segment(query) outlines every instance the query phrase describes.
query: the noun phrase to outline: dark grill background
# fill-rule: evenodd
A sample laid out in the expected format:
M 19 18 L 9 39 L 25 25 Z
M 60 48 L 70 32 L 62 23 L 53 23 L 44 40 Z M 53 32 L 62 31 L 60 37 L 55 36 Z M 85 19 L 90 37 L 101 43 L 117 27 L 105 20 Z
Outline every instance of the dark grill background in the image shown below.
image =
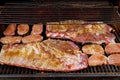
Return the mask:
M 120 18 L 118 17 L 118 13 L 115 8 L 114 8 L 108 3 L 102 3 L 94 2 L 94 4 L 89 4 L 89 2 L 82 3 L 80 2 L 74 3 L 76 2 L 70 2 L 52 3 L 47 3 L 41 4 L 43 3 L 28 2 L 30 3 L 7 3 L 4 7 L 1 13 L 0 18 L 0 22 L 5 24 L 12 23 L 27 23 L 29 24 L 40 23 L 40 22 L 45 24 L 46 22 L 53 21 L 71 20 L 73 19 L 78 20 L 95 21 L 103 21 L 107 23 L 118 23 L 120 22 Z

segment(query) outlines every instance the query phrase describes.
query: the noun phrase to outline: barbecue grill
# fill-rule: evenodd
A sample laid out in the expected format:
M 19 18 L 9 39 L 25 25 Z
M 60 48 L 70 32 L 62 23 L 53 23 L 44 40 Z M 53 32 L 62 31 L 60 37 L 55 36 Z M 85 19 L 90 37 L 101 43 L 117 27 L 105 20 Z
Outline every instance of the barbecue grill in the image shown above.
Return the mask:
M 55 2 L 51 2 L 46 0 L 47 1 L 38 1 L 20 2 L 22 3 L 16 2 L 5 3 L 1 10 L 0 17 L 0 26 L 1 28 L 0 33 L 0 37 L 4 36 L 3 35 L 3 32 L 7 26 L 7 25 L 11 23 L 15 23 L 19 24 L 22 23 L 26 23 L 30 25 L 37 23 L 42 23 L 44 28 L 42 35 L 46 38 L 45 35 L 45 30 L 46 24 L 47 22 L 51 22 L 67 20 L 83 20 L 93 22 L 104 22 L 111 25 L 115 30 L 114 34 L 116 35 L 116 42 L 120 42 L 120 35 L 119 30 L 120 32 L 119 24 L 120 20 L 120 16 L 117 9 L 111 3 L 106 0 L 102 1 L 95 1 L 89 2 L 88 0 L 82 1 L 71 1 L 67 2 L 67 0 L 62 1 L 58 2 L 53 0 Z M 120 76 L 120 68 L 119 66 L 107 65 L 93 67 L 89 67 L 85 69 L 77 71 L 68 72 L 64 72 L 46 71 L 42 71 L 34 70 L 26 68 L 12 66 L 4 65 L 0 65 L 0 77 L 104 77 L 113 77 Z M 76 44 L 81 47 L 81 44 L 77 43 Z M 105 45 L 106 44 L 102 44 L 103 48 Z M 0 44 L 0 49 L 2 46 L 2 44 Z

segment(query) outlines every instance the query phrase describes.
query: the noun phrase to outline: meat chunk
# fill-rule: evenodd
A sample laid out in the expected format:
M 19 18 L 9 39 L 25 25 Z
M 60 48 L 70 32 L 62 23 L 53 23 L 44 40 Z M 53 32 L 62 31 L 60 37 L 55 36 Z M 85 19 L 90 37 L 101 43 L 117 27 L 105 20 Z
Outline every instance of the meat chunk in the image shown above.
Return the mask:
M 43 30 L 43 25 L 41 24 L 34 24 L 32 28 L 31 34 L 41 34 Z
M 104 54 L 104 49 L 102 48 L 103 47 L 97 44 L 89 44 L 87 45 L 86 45 L 82 47 L 82 51 L 87 54 Z
M 17 24 L 9 24 L 8 26 L 3 33 L 6 37 L 7 36 L 15 35 L 16 25 Z
M 29 25 L 27 24 L 19 24 L 17 28 L 18 29 L 17 33 L 20 35 L 24 35 L 24 34 L 28 33 L 29 29 Z
M 50 23 L 47 24 L 46 33 L 47 37 L 54 38 L 64 38 L 72 40 L 76 42 L 85 43 L 89 43 L 89 42 L 93 43 L 97 43 L 99 44 L 104 43 L 108 44 L 109 43 L 115 43 L 115 35 L 111 33 L 112 29 L 110 26 L 104 23 L 80 23 L 72 21 L 67 21 L 69 22 L 65 21 L 65 23 L 63 20 L 62 24 L 60 21 L 59 25 L 57 22 L 56 24 Z M 71 24 L 69 23 L 71 22 Z
M 17 36 L 7 36 L 3 37 L 0 39 L 1 43 L 6 44 L 11 44 L 20 43 L 22 38 L 23 37 Z
M 41 41 L 43 40 L 43 37 L 41 35 L 37 34 L 32 34 L 27 36 L 26 36 L 22 38 L 22 42 L 24 43 L 28 43 Z
M 92 54 L 94 55 L 90 56 L 88 60 L 89 66 L 100 66 L 104 64 L 105 64 L 109 63 L 107 61 L 107 57 L 101 54 Z
M 42 70 L 46 71 L 50 70 L 55 71 L 60 71 L 64 72 L 69 71 L 81 70 L 82 69 L 87 68 L 88 64 L 88 59 L 86 54 L 81 53 L 78 46 L 75 46 L 75 44 L 69 41 L 53 40 L 49 39 L 42 42 L 39 42 L 27 44 L 22 44 L 8 45 L 4 45 L 2 48 L 0 55 L 0 64 L 4 64 L 17 66 L 29 68 L 38 70 Z M 67 47 L 69 48 L 65 47 L 61 49 L 60 50 L 61 46 L 69 46 Z M 59 43 L 61 44 L 58 44 Z
M 111 43 L 109 44 L 105 47 L 105 51 L 107 54 L 111 54 L 120 53 L 120 43 L 113 43 L 115 44 Z
M 112 65 L 120 66 L 120 54 L 110 54 L 112 55 L 108 56 L 108 63 Z

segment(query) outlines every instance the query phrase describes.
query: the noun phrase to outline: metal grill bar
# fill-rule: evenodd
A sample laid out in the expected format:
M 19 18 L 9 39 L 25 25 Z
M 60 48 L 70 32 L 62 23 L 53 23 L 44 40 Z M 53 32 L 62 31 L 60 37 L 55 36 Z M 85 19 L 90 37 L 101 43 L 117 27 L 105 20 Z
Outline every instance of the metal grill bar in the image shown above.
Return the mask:
M 40 4 L 42 5 L 22 5 L 24 6 L 18 5 L 6 5 L 4 9 L 3 8 L 1 15 L 0 14 L 1 19 L 0 17 L 0 22 L 5 24 L 10 23 L 27 23 L 31 24 L 38 23 L 45 23 L 51 21 L 58 21 L 74 19 L 91 21 L 103 21 L 107 23 L 117 23 L 120 21 L 120 17 L 119 19 L 118 16 L 117 12 L 115 12 L 113 8 L 109 6 L 110 7 L 99 8 L 101 7 L 97 8 L 99 7 L 92 8 L 94 7 L 90 8 L 85 8 L 77 7 L 77 8 L 72 6 L 71 8 L 70 6 L 68 7 L 60 5 L 46 5 Z
M 102 73 L 115 72 L 120 72 L 119 67 L 120 69 L 120 67 L 115 66 L 111 65 L 103 65 L 103 66 L 89 67 L 86 69 L 80 71 L 74 72 L 67 72 L 68 73 L 84 73 L 82 72 L 87 73 L 99 73 L 97 72 Z M 18 74 L 35 74 L 42 73 L 42 71 L 39 71 L 25 68 L 18 67 L 8 66 L 4 65 L 4 69 L 2 74 L 9 74 L 13 73 Z M 60 73 L 58 72 L 48 71 L 50 72 L 44 72 L 44 74 L 47 73 Z M 67 73 L 65 72 L 63 72 L 63 73 Z M 3 66 L 2 64 L 1 66 Z M 14 68 L 14 69 L 13 70 L 13 68 Z M 99 71 L 98 72 L 98 70 L 99 70 Z M 17 72 L 14 72 L 15 71 Z M 62 73 L 62 72 L 61 72 L 61 73 Z
M 21 2 L 20 4 L 18 1 L 17 3 L 6 3 L 7 5 L 20 5 L 21 6 L 22 5 L 22 6 L 28 6 L 28 5 L 31 6 L 31 5 L 34 6 L 35 5 L 36 6 L 37 5 L 37 6 L 40 6 L 45 4 L 45 5 L 57 5 L 58 6 L 59 5 L 67 6 L 70 7 L 70 6 L 74 6 L 74 4 L 76 4 L 76 1 L 73 0 L 73 1 L 68 1 L 67 2 L 62 0 L 62 1 L 59 1 L 59 2 L 58 1 L 52 1 L 52 2 L 51 1 L 48 1 L 48 2 L 44 1 L 43 2 L 24 2 L 23 3 Z M 108 1 L 94 1 L 94 0 L 91 1 L 88 1 L 88 0 L 84 0 L 83 1 L 81 0 L 79 1 L 79 0 L 77 1 L 77 6 L 80 6 L 80 7 L 93 7 L 94 6 L 95 7 L 101 6 L 102 8 L 103 6 L 110 6 L 110 3 Z M 45 3 L 43 4 L 43 3 Z

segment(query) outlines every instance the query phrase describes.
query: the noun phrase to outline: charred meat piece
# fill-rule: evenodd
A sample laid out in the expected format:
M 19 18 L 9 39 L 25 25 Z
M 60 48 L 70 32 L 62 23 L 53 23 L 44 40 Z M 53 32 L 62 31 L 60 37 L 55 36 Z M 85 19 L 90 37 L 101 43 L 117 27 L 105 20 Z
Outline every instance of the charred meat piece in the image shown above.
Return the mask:
M 37 34 L 32 34 L 27 36 L 26 36 L 22 38 L 22 42 L 24 43 L 28 43 L 41 41 L 43 40 L 43 37 L 41 35 Z
M 88 60 L 89 66 L 100 66 L 104 64 L 105 64 L 109 63 L 107 61 L 107 57 L 105 55 L 99 54 L 94 54 L 90 56 Z
M 49 23 L 51 22 L 47 23 L 46 33 L 47 37 L 54 38 L 64 38 L 72 40 L 76 42 L 85 43 L 89 43 L 89 42 L 93 43 L 97 43 L 99 44 L 104 43 L 108 44 L 109 43 L 115 43 L 115 35 L 110 32 L 113 30 L 113 29 L 108 25 L 104 23 L 84 23 L 74 22 L 74 21 L 73 19 L 73 23 L 72 20 L 67 22 L 66 20 L 64 23 L 64 20 L 61 24 L 61 22 L 59 23 L 55 22 Z M 71 22 L 71 25 L 70 23 Z
M 88 64 L 88 59 L 86 54 L 81 53 L 78 46 L 77 46 L 73 43 L 69 41 L 53 40 L 49 40 L 51 39 L 40 42 L 39 42 L 27 44 L 23 44 L 7 45 L 3 45 L 0 55 L 0 64 L 4 64 L 23 67 L 39 70 L 43 70 L 46 71 L 50 70 L 55 71 L 64 71 L 62 72 L 71 71 L 80 70 L 86 68 L 87 68 Z
M 18 29 L 17 33 L 20 35 L 24 35 L 24 34 L 28 33 L 29 29 L 29 25 L 27 24 L 19 24 L 17 28 Z
M 108 56 L 108 63 L 112 65 L 120 66 L 120 54 L 110 54 L 112 55 Z
M 0 39 L 1 43 L 6 44 L 11 44 L 20 43 L 22 39 L 22 37 L 18 36 L 7 36 L 3 37 Z
M 6 37 L 7 36 L 15 35 L 16 25 L 17 24 L 9 24 L 8 26 L 3 33 Z
M 109 44 L 105 47 L 106 54 L 107 53 L 108 54 L 112 54 L 119 53 L 120 55 L 120 43 L 111 43 Z
M 41 34 L 43 30 L 43 25 L 41 24 L 34 24 L 32 28 L 31 34 Z
M 87 54 L 104 54 L 104 49 L 102 48 L 103 47 L 98 44 L 87 44 L 89 45 L 85 45 L 82 47 L 82 51 Z

